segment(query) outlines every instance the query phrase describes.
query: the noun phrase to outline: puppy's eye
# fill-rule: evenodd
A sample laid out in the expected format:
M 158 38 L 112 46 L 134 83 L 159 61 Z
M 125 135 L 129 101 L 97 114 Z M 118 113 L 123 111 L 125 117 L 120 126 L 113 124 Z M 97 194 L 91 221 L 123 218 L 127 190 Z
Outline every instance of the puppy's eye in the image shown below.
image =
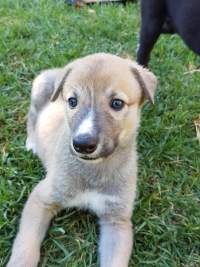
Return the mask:
M 68 99 L 68 103 L 70 107 L 71 108 L 75 108 L 77 106 L 78 102 L 77 98 L 75 97 L 71 97 Z
M 110 104 L 111 108 L 117 111 L 119 111 L 123 108 L 125 103 L 124 102 L 123 100 L 119 99 L 113 99 Z

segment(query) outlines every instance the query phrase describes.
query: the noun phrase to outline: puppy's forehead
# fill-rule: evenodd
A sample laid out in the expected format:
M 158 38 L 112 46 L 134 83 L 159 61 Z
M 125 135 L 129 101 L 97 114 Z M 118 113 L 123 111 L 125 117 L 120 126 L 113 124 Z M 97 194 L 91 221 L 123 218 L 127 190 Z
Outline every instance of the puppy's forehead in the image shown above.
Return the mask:
M 131 98 L 139 99 L 141 95 L 141 91 L 139 87 L 138 83 L 135 79 L 130 70 L 130 66 L 126 60 L 116 56 L 110 55 L 99 54 L 98 56 L 89 56 L 78 61 L 74 65 L 69 77 L 67 83 L 76 85 L 80 88 L 97 91 L 94 93 L 100 93 L 109 91 L 118 92 L 122 92 Z

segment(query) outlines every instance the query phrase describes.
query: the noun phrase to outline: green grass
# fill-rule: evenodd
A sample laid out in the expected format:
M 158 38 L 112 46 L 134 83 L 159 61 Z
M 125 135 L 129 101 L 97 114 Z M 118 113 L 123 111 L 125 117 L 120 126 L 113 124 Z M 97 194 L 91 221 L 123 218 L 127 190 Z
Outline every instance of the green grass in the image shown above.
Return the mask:
M 139 9 L 137 5 L 121 6 L 95 6 L 96 14 L 89 14 L 87 8 L 79 10 L 66 6 L 63 1 L 27 0 L 6 1 L 0 0 L 0 87 L 0 148 L 1 152 L 0 167 L 0 266 L 5 266 L 9 256 L 12 242 L 17 230 L 21 212 L 28 195 L 34 186 L 44 175 L 43 169 L 38 159 L 24 149 L 26 134 L 26 115 L 29 103 L 32 78 L 41 70 L 50 67 L 61 66 L 74 59 L 95 52 L 109 52 L 120 55 L 130 55 L 134 57 L 138 38 L 139 24 Z M 178 36 L 162 36 L 153 51 L 150 67 L 160 79 L 156 97 L 155 105 L 145 104 L 142 113 L 142 121 L 138 140 L 139 164 L 138 196 L 133 216 L 135 235 L 133 254 L 131 258 L 130 267 L 140 267 L 195 267 L 200 266 L 200 147 L 197 141 L 193 121 L 200 112 L 200 73 L 185 74 L 191 66 L 200 66 L 199 58 L 186 47 Z M 55 218 L 42 246 L 41 266 L 97 267 L 97 247 L 98 229 L 95 216 L 80 211 L 73 210 L 61 213 Z

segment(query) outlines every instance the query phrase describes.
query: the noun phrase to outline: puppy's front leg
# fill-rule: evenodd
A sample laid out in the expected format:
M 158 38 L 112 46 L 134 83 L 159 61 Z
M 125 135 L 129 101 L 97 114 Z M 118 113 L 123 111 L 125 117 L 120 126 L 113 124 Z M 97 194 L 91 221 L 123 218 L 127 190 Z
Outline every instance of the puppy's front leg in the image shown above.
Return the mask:
M 19 231 L 16 238 L 13 246 L 12 253 L 11 257 L 6 267 L 36 267 L 39 261 L 40 251 L 40 246 L 45 234 L 51 219 L 55 213 L 59 209 L 56 205 L 51 202 L 48 185 L 44 179 L 37 185 L 31 194 L 24 208 L 22 215 Z
M 128 264 L 132 248 L 133 236 L 132 229 L 132 225 L 129 219 L 117 221 L 117 218 L 116 221 L 114 219 L 112 222 L 107 220 L 102 220 L 100 223 L 101 227 L 100 232 L 100 266 L 103 267 L 128 267 Z

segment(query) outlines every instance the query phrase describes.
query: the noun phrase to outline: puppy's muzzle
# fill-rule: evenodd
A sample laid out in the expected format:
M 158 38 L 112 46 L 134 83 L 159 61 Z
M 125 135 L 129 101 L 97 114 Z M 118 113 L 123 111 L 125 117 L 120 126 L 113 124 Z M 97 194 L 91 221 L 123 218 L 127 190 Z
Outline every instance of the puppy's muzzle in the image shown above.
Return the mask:
M 74 136 L 73 143 L 73 147 L 75 151 L 81 154 L 90 154 L 94 153 L 97 148 L 99 142 L 98 137 L 93 135 L 87 134 L 82 134 L 75 137 Z

